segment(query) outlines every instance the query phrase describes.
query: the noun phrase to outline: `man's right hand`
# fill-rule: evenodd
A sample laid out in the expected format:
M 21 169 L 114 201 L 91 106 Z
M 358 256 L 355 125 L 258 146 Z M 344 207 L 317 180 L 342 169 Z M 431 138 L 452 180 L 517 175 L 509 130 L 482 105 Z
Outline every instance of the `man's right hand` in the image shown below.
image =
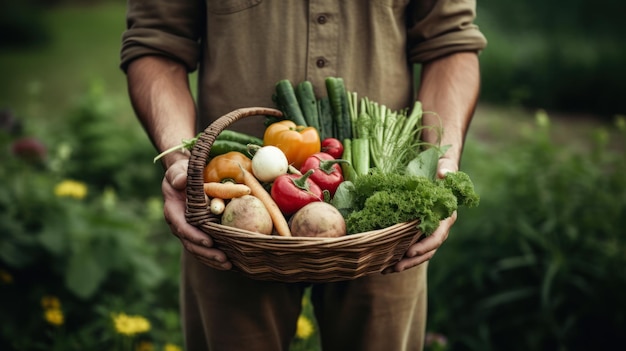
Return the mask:
M 162 191 L 164 199 L 164 217 L 169 226 L 172 233 L 180 239 L 185 249 L 197 258 L 201 262 L 213 268 L 221 270 L 229 270 L 233 266 L 226 256 L 224 252 L 213 247 L 214 243 L 210 236 L 187 222 L 185 217 L 186 205 L 186 193 L 185 191 L 187 180 L 188 159 L 182 158 L 172 164 L 166 171 L 162 184 Z

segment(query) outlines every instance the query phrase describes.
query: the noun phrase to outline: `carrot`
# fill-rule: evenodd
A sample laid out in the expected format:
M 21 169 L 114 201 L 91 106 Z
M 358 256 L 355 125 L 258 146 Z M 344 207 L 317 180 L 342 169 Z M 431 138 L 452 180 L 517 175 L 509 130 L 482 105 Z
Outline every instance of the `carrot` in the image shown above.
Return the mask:
M 289 228 L 288 223 L 278 206 L 271 196 L 254 176 L 253 174 L 242 167 L 241 181 L 251 189 L 251 195 L 255 196 L 264 204 L 272 219 L 276 232 L 281 236 L 291 237 L 291 232 Z
M 239 184 L 231 182 L 207 182 L 203 185 L 205 194 L 213 198 L 230 199 L 237 197 L 240 197 L 244 195 L 248 195 L 251 193 L 251 189 L 247 185 L 243 184 Z

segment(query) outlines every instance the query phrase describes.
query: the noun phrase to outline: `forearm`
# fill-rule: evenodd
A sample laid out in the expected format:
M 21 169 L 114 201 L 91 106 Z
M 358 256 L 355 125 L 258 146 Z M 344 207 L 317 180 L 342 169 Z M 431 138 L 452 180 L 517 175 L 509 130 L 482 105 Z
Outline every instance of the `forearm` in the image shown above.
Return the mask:
M 127 79 L 129 94 L 134 111 L 158 152 L 180 144 L 183 139 L 189 139 L 195 137 L 195 123 L 196 115 L 194 101 L 189 86 L 187 71 L 182 64 L 162 57 L 152 56 L 147 56 L 134 60 L 129 66 L 127 72 Z M 163 165 L 167 168 L 177 160 L 188 156 L 179 152 L 169 154 L 162 158 Z
M 467 131 L 473 116 L 479 93 L 480 77 L 477 53 L 464 52 L 451 55 L 424 64 L 422 68 L 420 88 L 418 92 L 418 100 L 422 102 L 424 111 L 431 112 L 424 115 L 424 125 L 441 126 L 443 131 L 441 138 L 441 145 L 447 145 L 451 146 L 444 156 L 459 164 Z M 436 128 L 424 131 L 423 136 L 424 141 L 434 143 L 438 141 L 438 132 Z

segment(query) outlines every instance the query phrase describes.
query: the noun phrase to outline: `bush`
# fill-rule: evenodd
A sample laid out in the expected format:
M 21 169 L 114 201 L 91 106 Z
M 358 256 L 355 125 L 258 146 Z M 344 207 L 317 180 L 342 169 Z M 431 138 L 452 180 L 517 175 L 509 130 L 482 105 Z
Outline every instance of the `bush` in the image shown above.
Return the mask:
M 132 115 L 132 120 L 120 122 L 117 113 L 121 108 L 105 97 L 105 89 L 99 81 L 94 81 L 83 95 L 68 112 L 61 129 L 57 134 L 63 137 L 56 141 L 68 149 L 72 161 L 64 165 L 63 172 L 67 177 L 86 181 L 101 190 L 111 187 L 125 198 L 159 196 L 162 172 L 159 164 L 151 164 L 156 152 Z M 128 126 L 121 123 L 132 122 Z
M 429 286 L 429 329 L 447 335 L 451 350 L 584 350 L 608 348 L 626 342 L 621 329 L 626 321 L 626 277 L 623 268 L 626 263 L 626 235 L 623 229 L 626 225 L 626 158 L 622 155 L 626 132 L 623 118 L 617 121 L 621 132 L 616 143 L 611 144 L 607 130 L 596 131 L 586 152 L 573 152 L 552 141 L 549 119 L 543 114 L 538 114 L 538 125 L 521 136 L 520 142 L 505 149 L 493 150 L 484 145 L 468 144 L 463 168 L 472 175 L 482 201 L 478 208 L 462 211 L 450 237 L 431 262 Z
M 89 103 L 78 106 L 79 115 L 67 129 L 47 134 L 45 138 L 23 134 L 15 129 L 0 132 L 0 178 L 4 181 L 0 191 L 0 307 L 0 349 L 71 350 L 127 349 L 141 342 L 182 344 L 178 314 L 178 258 L 180 246 L 163 225 L 161 198 L 149 194 L 158 193 L 160 182 L 152 182 L 152 169 L 160 167 L 151 163 L 152 152 L 150 148 L 142 149 L 142 140 L 132 137 L 129 131 L 112 131 L 113 112 L 99 109 L 107 100 L 92 91 L 86 98 Z M 97 130 L 80 127 L 85 125 L 98 126 Z M 81 148 L 73 145 L 76 140 L 80 141 Z M 52 141 L 55 135 L 61 136 L 57 142 Z M 142 187 L 131 186 L 144 182 Z

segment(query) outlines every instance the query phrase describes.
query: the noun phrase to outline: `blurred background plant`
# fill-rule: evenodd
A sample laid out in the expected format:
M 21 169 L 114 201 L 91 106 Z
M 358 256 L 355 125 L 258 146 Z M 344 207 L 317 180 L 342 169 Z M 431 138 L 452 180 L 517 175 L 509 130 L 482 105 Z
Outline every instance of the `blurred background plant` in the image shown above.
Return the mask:
M 0 133 L 1 168 L 0 207 L 0 269 L 3 277 L 0 290 L 0 349 L 85 350 L 111 349 L 122 340 L 136 344 L 142 342 L 181 344 L 177 306 L 178 274 L 174 264 L 162 265 L 160 261 L 175 262 L 178 252 L 176 245 L 161 245 L 170 242 L 170 235 L 164 227 L 158 188 L 139 186 L 143 183 L 158 184 L 160 171 L 153 165 L 137 167 L 137 159 L 151 159 L 152 151 L 137 129 L 118 129 L 110 122 L 116 109 L 105 109 L 107 100 L 95 85 L 68 113 L 70 123 L 59 125 L 40 139 L 29 134 L 30 129 L 25 120 L 5 112 L 5 120 L 18 127 L 5 127 Z M 118 322 L 127 313 L 140 315 Z
M 623 332 L 626 321 L 626 274 L 623 269 L 626 263 L 626 166 L 624 147 L 626 140 L 626 120 L 621 116 L 613 124 L 588 131 L 587 149 L 574 151 L 554 141 L 554 128 L 545 112 L 539 111 L 536 117 L 536 125 L 521 129 L 519 142 L 497 150 L 475 142 L 468 144 L 463 166 L 470 174 L 477 175 L 475 184 L 481 196 L 481 205 L 475 209 L 460 211 L 459 220 L 445 245 L 431 261 L 429 286 L 430 296 L 430 328 L 447 336 L 450 350 L 587 350 L 604 349 L 626 342 Z
M 469 137 L 462 168 L 471 175 L 482 198 L 479 208 L 462 211 L 451 236 L 430 263 L 428 350 L 589 350 L 626 342 L 620 332 L 626 327 L 626 275 L 622 268 L 626 262 L 626 195 L 625 120 L 624 90 L 626 49 L 619 20 L 626 4 L 617 0 L 540 2 L 536 0 L 514 3 L 479 0 L 478 23 L 491 44 L 481 55 L 483 83 L 481 99 Z M 155 152 L 135 119 L 126 95 L 124 74 L 117 68 L 120 39 L 124 26 L 125 1 L 32 0 L 0 3 L 0 29 L 13 35 L 0 37 L 0 50 L 0 220 L 0 350 L 179 350 L 182 344 L 178 306 L 178 264 L 180 245 L 163 222 L 160 194 L 161 168 L 151 162 Z M 310 303 L 306 297 L 291 350 L 319 350 L 317 328 Z
M 563 112 L 588 113 L 611 120 L 613 114 L 626 112 L 623 83 L 626 79 L 626 73 L 621 62 L 626 61 L 626 49 L 622 44 L 625 30 L 617 25 L 626 11 L 626 3 L 616 0 L 598 0 L 546 1 L 536 0 L 518 1 L 513 3 L 495 0 L 478 0 L 478 24 L 487 36 L 490 45 L 481 56 L 481 62 L 483 81 L 481 101 L 502 104 L 510 104 L 533 108 L 555 109 Z

